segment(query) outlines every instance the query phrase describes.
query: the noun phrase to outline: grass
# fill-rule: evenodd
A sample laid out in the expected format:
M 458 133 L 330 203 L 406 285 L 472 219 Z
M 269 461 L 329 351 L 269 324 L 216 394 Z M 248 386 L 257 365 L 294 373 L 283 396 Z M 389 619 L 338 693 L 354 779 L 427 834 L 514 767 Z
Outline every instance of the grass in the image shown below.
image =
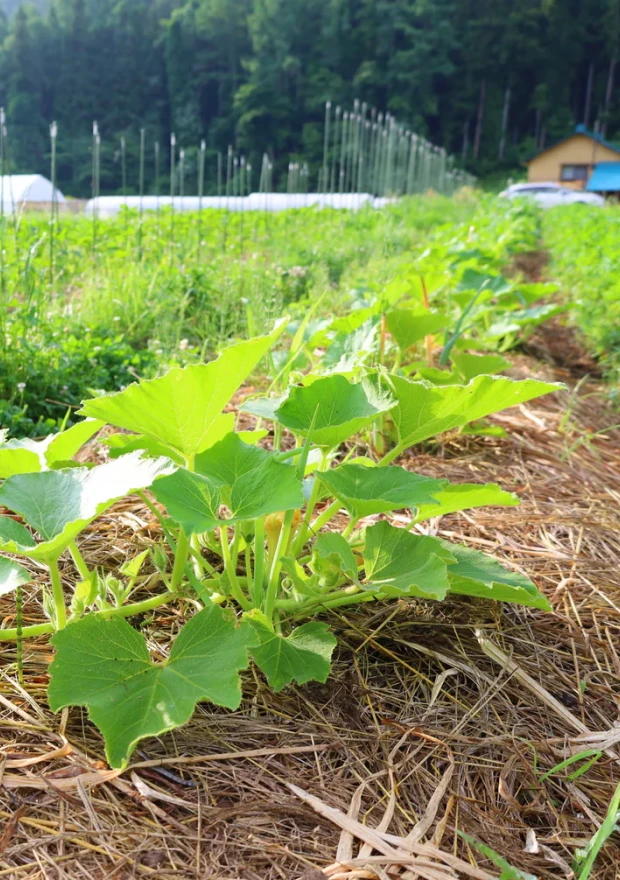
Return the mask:
M 543 236 L 552 257 L 550 271 L 561 284 L 566 298 L 570 303 L 572 318 L 586 344 L 600 360 L 616 387 L 620 376 L 620 214 L 613 204 L 603 209 L 580 205 L 548 210 L 543 214 Z
M 465 194 L 462 198 L 413 197 L 379 212 L 369 208 L 358 212 L 299 210 L 276 214 L 207 211 L 200 215 L 126 212 L 106 221 L 76 216 L 62 216 L 55 231 L 53 265 L 49 247 L 49 218 L 30 214 L 6 219 L 0 231 L 4 246 L 4 260 L 0 267 L 0 425 L 15 434 L 45 434 L 94 389 L 113 390 L 140 376 L 149 376 L 171 364 L 206 358 L 232 338 L 263 332 L 283 310 L 302 316 L 322 296 L 332 311 L 345 311 L 352 291 L 380 291 L 396 278 L 429 261 L 428 254 L 466 247 L 470 228 L 474 226 L 481 246 L 493 252 L 498 266 L 514 248 L 532 247 L 532 219 L 519 219 L 511 206 L 491 207 L 493 200 Z

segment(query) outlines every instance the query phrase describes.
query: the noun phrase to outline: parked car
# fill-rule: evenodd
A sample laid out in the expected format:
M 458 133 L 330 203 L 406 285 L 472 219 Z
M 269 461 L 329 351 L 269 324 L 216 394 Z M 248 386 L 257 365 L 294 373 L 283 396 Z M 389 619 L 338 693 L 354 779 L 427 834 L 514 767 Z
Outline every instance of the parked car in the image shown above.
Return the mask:
M 511 199 L 526 197 L 534 199 L 538 204 L 545 208 L 564 204 L 579 203 L 601 206 L 605 204 L 605 199 L 598 194 L 575 190 L 552 183 L 524 183 L 511 185 L 499 195 Z

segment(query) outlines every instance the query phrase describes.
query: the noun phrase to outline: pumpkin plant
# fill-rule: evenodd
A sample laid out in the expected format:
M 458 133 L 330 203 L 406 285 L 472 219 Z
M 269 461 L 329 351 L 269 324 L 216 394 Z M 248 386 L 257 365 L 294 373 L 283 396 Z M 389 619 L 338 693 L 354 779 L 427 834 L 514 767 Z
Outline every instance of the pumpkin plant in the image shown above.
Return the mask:
M 336 639 L 319 613 L 343 606 L 405 597 L 440 601 L 451 593 L 496 599 L 546 610 L 550 604 L 525 575 L 505 568 L 491 556 L 423 533 L 415 527 L 432 517 L 472 507 L 516 505 L 518 498 L 495 485 L 456 484 L 411 472 L 393 463 L 407 447 L 437 434 L 556 389 L 558 385 L 479 375 L 466 385 L 435 386 L 375 371 L 358 383 L 341 374 L 307 378 L 280 397 L 249 401 L 246 408 L 278 427 L 272 450 L 255 445 L 265 431 L 235 432 L 233 414 L 222 411 L 284 330 L 281 321 L 270 335 L 235 344 L 210 363 L 172 369 L 160 378 L 132 384 L 123 391 L 86 401 L 81 411 L 91 428 L 105 423 L 125 431 L 110 438 L 112 461 L 93 467 L 39 467 L 28 473 L 13 472 L 0 489 L 0 504 L 21 517 L 27 526 L 10 515 L 0 516 L 0 550 L 9 556 L 27 557 L 50 571 L 51 591 L 44 588 L 44 607 L 50 622 L 16 630 L 0 629 L 0 640 L 52 632 L 54 652 L 48 698 L 53 711 L 72 705 L 86 706 L 105 738 L 108 761 L 115 767 L 125 766 L 137 741 L 184 724 L 202 699 L 234 710 L 242 699 L 240 674 L 252 659 L 274 689 L 327 678 Z M 152 594 L 136 599 L 145 552 L 125 564 L 115 577 L 90 570 L 78 547 L 81 531 L 125 494 L 149 489 L 144 498 L 160 521 L 169 552 L 157 548 L 150 554 L 158 573 L 147 581 Z M 180 630 L 165 661 L 152 661 L 144 638 L 125 618 L 182 599 L 185 611 L 198 608 Z M 379 462 L 344 451 L 343 444 L 370 428 L 387 412 L 395 428 L 397 443 Z M 6 556 L 0 559 L 0 589 L 4 593 L 22 586 L 30 577 L 23 567 Z M 65 550 L 72 555 L 76 570 L 72 596 L 66 608 L 57 562 Z M 409 510 L 409 526 L 397 529 L 389 520 L 391 511 Z

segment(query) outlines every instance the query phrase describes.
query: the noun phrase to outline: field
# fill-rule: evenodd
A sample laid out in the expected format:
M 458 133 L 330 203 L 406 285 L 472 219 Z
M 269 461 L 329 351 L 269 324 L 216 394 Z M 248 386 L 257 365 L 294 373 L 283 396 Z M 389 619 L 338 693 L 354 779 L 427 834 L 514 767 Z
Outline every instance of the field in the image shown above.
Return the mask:
M 0 385 L 0 604 L 2 780 L 0 877 L 291 878 L 345 880 L 617 878 L 620 806 L 619 651 L 620 420 L 617 411 L 620 222 L 614 210 L 571 206 L 541 214 L 534 208 L 463 190 L 452 197 L 409 197 L 382 209 L 182 214 L 124 212 L 112 219 L 31 215 L 2 223 Z

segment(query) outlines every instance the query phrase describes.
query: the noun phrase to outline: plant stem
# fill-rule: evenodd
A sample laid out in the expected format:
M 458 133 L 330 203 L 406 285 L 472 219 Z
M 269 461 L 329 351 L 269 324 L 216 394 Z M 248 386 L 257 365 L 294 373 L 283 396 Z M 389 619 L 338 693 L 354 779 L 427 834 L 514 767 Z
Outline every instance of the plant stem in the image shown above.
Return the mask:
M 87 581 L 90 577 L 91 573 L 75 541 L 72 541 L 69 545 L 69 551 L 76 567 L 82 579 Z
M 170 585 L 174 593 L 180 584 L 183 577 L 190 547 L 188 538 L 181 529 L 178 537 L 177 546 Z
M 266 615 L 271 621 L 275 607 L 279 583 L 279 579 L 282 566 L 281 558 L 282 554 L 288 546 L 294 513 L 294 509 L 286 512 L 272 561 L 268 584 L 264 604 L 263 610 Z
M 342 535 L 345 539 L 349 538 L 358 522 L 358 518 L 352 518 L 342 533 Z
M 327 608 L 327 609 L 351 604 L 361 603 L 377 599 L 377 595 L 370 592 L 361 592 L 355 587 L 348 587 L 352 592 L 340 590 L 320 596 L 316 596 L 301 604 L 295 600 L 287 599 L 277 601 L 277 608 L 283 612 L 292 612 L 291 616 L 296 619 L 306 617 L 310 609 Z
M 330 505 L 310 524 L 309 529 L 311 532 L 315 533 L 319 531 L 337 514 L 341 507 L 340 501 L 335 501 Z
M 265 533 L 264 518 L 260 517 L 256 520 L 255 526 L 254 549 L 254 575 L 253 586 L 251 590 L 252 599 L 254 607 L 258 607 L 262 604 L 264 584 L 265 538 Z
M 6 629 L 0 629 L 0 641 L 15 641 L 19 638 L 25 638 L 34 637 L 45 634 L 55 632 L 55 627 L 53 623 L 44 623 L 20 628 Z
M 64 629 L 66 622 L 66 611 L 62 585 L 57 560 L 52 560 L 49 565 L 52 587 L 54 606 L 55 606 L 56 628 L 58 630 Z M 26 631 L 23 629 L 22 634 Z
M 246 597 L 239 583 L 234 565 L 232 559 L 230 549 L 228 542 L 227 530 L 223 525 L 220 529 L 220 538 L 225 569 L 231 588 L 231 594 L 234 598 L 244 610 L 251 610 L 252 606 Z

